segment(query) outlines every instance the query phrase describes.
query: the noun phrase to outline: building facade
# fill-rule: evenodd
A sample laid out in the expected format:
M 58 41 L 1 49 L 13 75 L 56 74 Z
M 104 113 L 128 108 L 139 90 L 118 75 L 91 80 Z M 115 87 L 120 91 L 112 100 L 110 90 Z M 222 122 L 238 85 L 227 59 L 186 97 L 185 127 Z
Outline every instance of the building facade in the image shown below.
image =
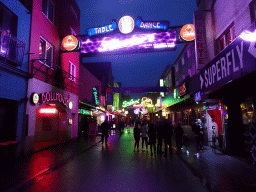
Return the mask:
M 78 94 L 79 72 L 79 52 L 62 52 L 61 42 L 64 37 L 70 35 L 77 36 L 80 32 L 80 10 L 74 0 L 61 1 L 51 0 L 33 0 L 32 7 L 30 45 L 29 70 L 32 76 L 28 83 L 28 89 L 27 96 L 29 100 L 26 111 L 27 121 L 27 133 L 25 139 L 24 151 L 26 152 L 65 141 L 78 136 Z
M 255 160 L 255 144 L 254 140 L 255 132 L 255 92 L 252 86 L 252 82 L 255 82 L 255 57 L 255 40 L 254 36 L 255 32 L 255 0 L 226 1 L 222 0 L 209 1 L 203 0 L 197 0 L 198 9 L 194 17 L 196 32 L 195 48 L 198 73 L 191 78 L 189 84 L 190 93 L 201 102 L 209 103 L 210 100 L 219 103 L 217 107 L 206 113 L 213 120 L 206 123 L 208 130 L 213 132 L 218 139 L 219 148 L 231 154 L 240 156 Z M 207 49 L 201 50 L 204 46 Z M 205 42 L 203 46 L 202 42 Z
M 21 147 L 25 132 L 25 110 L 27 98 L 26 94 L 27 90 L 27 83 L 30 76 L 28 72 L 28 58 L 27 53 L 29 50 L 29 41 L 30 27 L 31 23 L 30 18 L 29 8 L 27 9 L 22 3 L 22 1 L 12 0 L 1 0 L 0 5 L 0 77 L 0 142 L 14 141 L 17 142 L 16 148 L 13 152 L 19 155 L 21 152 Z

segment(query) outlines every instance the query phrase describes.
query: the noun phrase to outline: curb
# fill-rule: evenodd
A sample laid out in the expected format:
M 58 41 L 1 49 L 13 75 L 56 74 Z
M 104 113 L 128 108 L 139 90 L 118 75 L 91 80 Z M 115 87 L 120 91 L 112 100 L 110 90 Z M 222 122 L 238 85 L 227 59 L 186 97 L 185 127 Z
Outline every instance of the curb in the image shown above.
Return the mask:
M 101 140 L 99 141 L 95 141 L 97 142 L 93 143 L 83 150 L 77 153 L 72 154 L 71 156 L 64 159 L 60 161 L 55 163 L 56 164 L 51 165 L 47 168 L 44 169 L 34 176 L 27 179 L 26 179 L 19 184 L 11 188 L 6 190 L 6 192 L 18 191 L 19 189 L 27 185 L 34 183 L 39 176 L 43 177 L 44 174 L 48 174 L 52 172 L 63 165 L 67 163 L 71 160 L 72 160 L 79 155 L 84 152 L 90 149 L 95 146 L 97 146 L 97 144 L 101 142 Z M 51 148 L 55 146 L 67 143 L 73 141 L 71 140 L 68 141 L 60 143 L 50 146 L 46 147 L 34 152 L 35 153 Z M 33 153 L 29 154 L 32 155 Z

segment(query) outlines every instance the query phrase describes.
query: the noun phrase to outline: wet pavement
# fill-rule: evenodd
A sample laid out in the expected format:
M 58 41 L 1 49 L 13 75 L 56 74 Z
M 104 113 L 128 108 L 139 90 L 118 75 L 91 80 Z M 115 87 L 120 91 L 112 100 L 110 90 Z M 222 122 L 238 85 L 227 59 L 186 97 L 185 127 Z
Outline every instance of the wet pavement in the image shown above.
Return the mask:
M 175 153 L 176 146 L 173 139 L 173 155 L 166 158 L 162 155 L 151 156 L 150 152 L 138 151 L 133 150 L 134 143 L 133 134 L 124 133 L 121 137 L 117 135 L 110 136 L 108 146 L 102 147 L 99 136 L 94 138 L 86 139 L 82 137 L 76 140 L 52 147 L 13 161 L 5 162 L 1 164 L 0 183 L 0 191 L 100 191 L 189 191 L 222 191 L 256 191 L 256 167 L 249 164 L 234 157 L 223 154 L 219 151 L 214 151 L 209 147 L 204 146 L 204 150 L 197 151 L 195 145 L 195 139 L 189 127 L 184 127 L 184 131 L 188 136 L 188 147 L 183 147 L 183 151 L 180 155 Z
M 124 133 L 121 137 L 113 135 L 109 139 L 108 146 L 103 145 L 100 143 L 58 167 L 54 169 L 51 169 L 15 191 L 23 191 L 27 192 L 32 191 L 175 191 L 179 191 L 194 191 L 199 192 L 207 191 L 198 178 L 194 176 L 188 168 L 180 161 L 176 155 L 165 158 L 161 155 L 151 156 L 149 151 L 134 151 L 134 145 L 133 134 Z

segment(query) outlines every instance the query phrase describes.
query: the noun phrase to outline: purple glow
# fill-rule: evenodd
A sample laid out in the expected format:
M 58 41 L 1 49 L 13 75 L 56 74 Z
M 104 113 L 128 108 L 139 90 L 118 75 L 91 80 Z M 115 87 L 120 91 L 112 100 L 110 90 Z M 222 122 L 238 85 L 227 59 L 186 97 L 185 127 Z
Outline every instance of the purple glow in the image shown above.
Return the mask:
M 117 37 L 118 36 L 110 37 L 101 37 L 93 39 L 88 38 L 84 40 L 81 40 L 81 53 L 87 53 L 104 52 L 108 52 L 121 49 L 124 50 L 147 49 L 151 48 L 158 49 L 166 49 L 175 48 L 176 46 L 176 33 L 175 31 L 173 32 L 164 32 L 160 33 L 142 34 L 128 35 Z
M 252 32 L 245 30 L 245 31 L 241 33 L 240 38 L 244 39 L 243 40 L 251 42 L 256 41 L 256 30 L 253 32 Z

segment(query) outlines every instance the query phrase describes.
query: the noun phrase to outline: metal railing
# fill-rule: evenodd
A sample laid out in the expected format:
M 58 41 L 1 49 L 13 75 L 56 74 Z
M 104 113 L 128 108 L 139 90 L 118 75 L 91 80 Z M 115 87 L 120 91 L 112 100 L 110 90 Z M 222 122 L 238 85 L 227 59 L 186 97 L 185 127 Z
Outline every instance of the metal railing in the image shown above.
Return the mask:
M 7 60 L 12 62 L 13 64 L 18 65 L 22 65 L 22 62 L 24 57 L 25 47 L 25 43 L 19 40 L 15 37 L 8 33 L 4 30 L 0 30 L 0 58 L 4 59 L 5 63 L 7 63 Z
M 31 62 L 30 73 L 31 74 L 33 78 L 35 78 L 52 85 L 72 93 L 77 94 L 78 94 L 78 79 L 71 75 L 71 74 L 64 70 L 59 66 L 53 63 L 46 60 L 37 59 L 33 59 L 29 62 Z

